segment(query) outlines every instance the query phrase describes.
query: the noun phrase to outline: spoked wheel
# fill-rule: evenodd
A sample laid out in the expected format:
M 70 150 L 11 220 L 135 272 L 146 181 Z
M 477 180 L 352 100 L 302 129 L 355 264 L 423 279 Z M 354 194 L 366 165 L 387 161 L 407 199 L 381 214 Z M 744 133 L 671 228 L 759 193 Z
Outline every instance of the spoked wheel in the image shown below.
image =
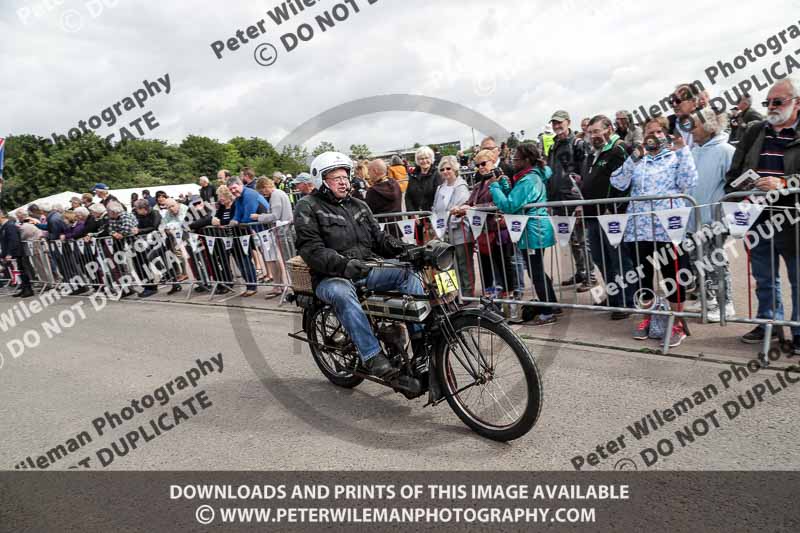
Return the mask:
M 344 348 L 349 342 L 347 334 L 335 315 L 332 309 L 325 307 L 314 311 L 308 323 L 308 335 L 312 355 L 318 367 L 328 380 L 338 386 L 346 388 L 352 388 L 362 383 L 363 378 L 355 376 L 348 370 L 354 368 L 358 356 L 355 352 L 346 355 L 343 351 L 332 348 Z
M 525 435 L 535 424 L 540 413 L 543 399 L 541 377 L 533 357 L 521 339 L 504 323 L 495 324 L 478 316 L 462 316 L 452 321 L 459 342 L 452 341 L 441 348 L 438 355 L 436 371 L 449 405 L 463 422 L 477 433 L 489 439 L 506 442 Z

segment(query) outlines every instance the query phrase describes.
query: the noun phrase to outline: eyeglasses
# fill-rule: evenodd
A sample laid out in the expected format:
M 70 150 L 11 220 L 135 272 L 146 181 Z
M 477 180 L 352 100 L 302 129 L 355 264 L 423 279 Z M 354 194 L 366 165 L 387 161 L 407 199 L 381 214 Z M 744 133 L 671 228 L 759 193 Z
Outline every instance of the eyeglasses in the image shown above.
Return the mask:
M 491 161 L 483 161 L 485 162 L 478 163 L 477 166 L 479 167 L 483 167 L 491 163 L 489 162 Z
M 347 176 L 339 176 L 337 177 L 325 177 L 326 181 L 330 181 L 336 183 L 345 183 L 349 182 L 349 177 Z
M 444 171 L 451 171 L 454 169 L 450 167 L 445 167 L 439 170 Z
M 676 95 L 672 95 L 669 100 L 670 105 L 673 107 L 677 107 L 681 103 L 687 101 L 692 100 L 692 97 L 681 97 Z
M 771 107 L 769 106 L 772 105 L 775 107 L 782 107 L 786 103 L 790 101 L 794 100 L 798 97 L 794 97 L 786 99 L 780 98 L 768 99 L 762 102 L 762 106 L 765 108 Z

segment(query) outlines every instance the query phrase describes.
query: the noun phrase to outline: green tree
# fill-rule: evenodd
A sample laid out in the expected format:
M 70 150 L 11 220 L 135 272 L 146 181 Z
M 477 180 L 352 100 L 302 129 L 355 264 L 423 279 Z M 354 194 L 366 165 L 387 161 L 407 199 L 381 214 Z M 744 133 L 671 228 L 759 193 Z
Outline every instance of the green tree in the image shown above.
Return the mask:
M 351 157 L 358 160 L 363 159 L 369 159 L 371 156 L 371 152 L 368 147 L 364 144 L 355 144 L 350 146 Z
M 192 162 L 191 173 L 195 176 L 205 175 L 210 176 L 215 175 L 220 169 L 224 168 L 224 162 L 228 154 L 224 146 L 216 140 L 201 136 L 189 135 L 180 145 L 180 149 Z M 238 171 L 238 169 L 227 169 L 233 172 Z
M 337 151 L 334 145 L 327 141 L 322 141 L 312 152 L 312 157 L 315 157 L 325 152 L 332 151 Z

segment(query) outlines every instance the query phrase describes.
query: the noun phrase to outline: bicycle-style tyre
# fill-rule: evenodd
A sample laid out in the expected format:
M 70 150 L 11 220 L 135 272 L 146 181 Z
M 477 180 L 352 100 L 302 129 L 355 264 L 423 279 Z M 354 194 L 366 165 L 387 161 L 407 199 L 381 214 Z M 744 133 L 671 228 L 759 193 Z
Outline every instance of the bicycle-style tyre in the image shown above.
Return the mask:
M 338 334 L 347 335 L 330 307 L 321 307 L 311 312 L 311 316 L 307 323 L 306 333 L 310 342 L 311 352 L 315 362 L 324 376 L 335 385 L 345 388 L 353 388 L 362 383 L 364 379 L 354 375 L 346 369 L 355 367 L 355 360 L 359 356 L 355 353 L 346 355 L 337 350 L 327 349 L 322 346 L 331 346 L 333 337 Z
M 495 323 L 481 316 L 467 315 L 453 319 L 454 330 L 461 342 L 441 343 L 436 356 L 436 374 L 447 402 L 463 423 L 482 436 L 493 440 L 505 442 L 520 438 L 531 430 L 539 417 L 543 403 L 543 390 L 540 373 L 532 354 L 522 340 L 505 322 Z

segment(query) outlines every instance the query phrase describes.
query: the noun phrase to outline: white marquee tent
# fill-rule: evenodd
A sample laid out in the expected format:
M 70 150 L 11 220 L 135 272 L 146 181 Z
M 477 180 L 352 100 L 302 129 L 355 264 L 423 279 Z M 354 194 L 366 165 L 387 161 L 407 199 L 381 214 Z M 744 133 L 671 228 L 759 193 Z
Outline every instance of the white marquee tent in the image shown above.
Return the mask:
M 155 196 L 156 191 L 165 191 L 169 196 L 177 199 L 182 194 L 199 194 L 199 185 L 192 183 L 180 185 L 169 185 L 142 187 L 122 189 L 111 189 L 109 192 L 128 208 L 130 208 L 131 193 L 137 193 L 141 199 L 142 191 L 146 189 L 150 191 L 151 195 Z M 17 207 L 12 213 L 21 208 L 27 208 L 30 204 L 39 203 L 59 204 L 66 209 L 68 208 L 70 199 L 75 196 L 80 197 L 81 193 L 67 191 L 53 195 L 37 199 L 22 206 Z

